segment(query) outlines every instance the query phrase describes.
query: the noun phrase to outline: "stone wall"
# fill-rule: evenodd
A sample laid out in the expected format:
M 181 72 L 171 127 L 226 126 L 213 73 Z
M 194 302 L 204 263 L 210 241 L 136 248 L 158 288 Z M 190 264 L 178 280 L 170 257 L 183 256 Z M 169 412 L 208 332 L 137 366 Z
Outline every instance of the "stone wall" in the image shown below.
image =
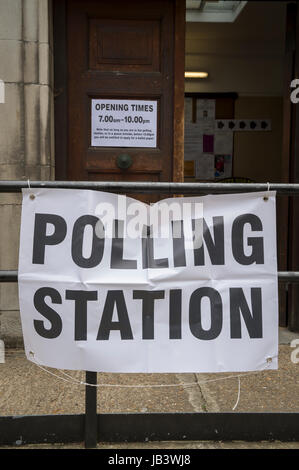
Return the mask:
M 54 179 L 54 137 L 53 72 L 52 25 L 51 0 L 0 0 L 0 78 L 5 84 L 5 103 L 0 105 L 0 180 L 47 180 Z M 16 194 L 0 194 L 0 269 L 14 270 L 18 268 L 18 251 L 21 205 L 21 196 Z M 14 347 L 22 344 L 21 328 L 18 308 L 18 289 L 16 284 L 0 284 L 0 338 L 4 339 L 6 346 Z

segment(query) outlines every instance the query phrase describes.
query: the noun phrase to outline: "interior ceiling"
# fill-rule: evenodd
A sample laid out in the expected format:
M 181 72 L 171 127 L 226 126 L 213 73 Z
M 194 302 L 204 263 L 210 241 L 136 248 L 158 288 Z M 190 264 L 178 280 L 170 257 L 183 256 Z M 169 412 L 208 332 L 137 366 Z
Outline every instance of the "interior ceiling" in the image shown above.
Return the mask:
M 209 79 L 200 81 L 187 82 L 187 91 L 220 92 L 233 90 L 244 95 L 282 96 L 283 68 L 285 53 L 286 10 L 287 3 L 283 1 L 248 1 L 234 22 L 186 22 L 186 56 L 185 69 L 192 70 L 205 71 L 209 73 Z
M 186 21 L 195 22 L 231 22 L 235 21 L 238 16 L 247 3 L 246 1 L 240 1 L 216 0 L 212 1 L 196 0 L 186 0 Z
M 232 24 L 214 22 L 206 23 L 186 22 L 186 29 L 187 39 L 191 35 L 193 39 L 213 40 L 218 40 L 227 38 L 231 41 L 246 41 L 246 43 L 250 43 L 258 45 L 262 40 L 263 44 L 268 43 L 273 53 L 282 53 L 284 48 L 285 30 L 285 16 L 286 2 L 280 1 L 275 2 L 261 1 L 249 1 L 238 17 L 236 21 Z M 277 48 L 280 48 L 279 52 Z

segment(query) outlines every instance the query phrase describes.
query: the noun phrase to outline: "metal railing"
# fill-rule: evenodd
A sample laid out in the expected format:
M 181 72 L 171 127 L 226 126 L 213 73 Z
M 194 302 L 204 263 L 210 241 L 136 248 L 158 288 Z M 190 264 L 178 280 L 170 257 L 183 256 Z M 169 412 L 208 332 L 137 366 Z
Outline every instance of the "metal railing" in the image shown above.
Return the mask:
M 157 413 L 103 414 L 97 415 L 97 388 L 92 385 L 97 385 L 97 373 L 86 371 L 86 384 L 85 405 L 85 415 L 65 415 L 23 416 L 16 420 L 12 417 L 0 417 L 0 444 L 13 444 L 21 434 L 24 443 L 78 441 L 85 439 L 85 448 L 95 447 L 100 436 L 102 441 L 122 441 L 163 440 L 205 440 L 254 440 L 277 439 L 286 441 L 299 439 L 299 413 Z M 299 195 L 299 184 L 239 183 L 215 183 L 115 182 L 59 181 L 0 181 L 0 193 L 19 193 L 24 188 L 49 188 L 86 189 L 122 193 L 149 193 L 173 195 L 193 195 L 267 191 L 275 191 L 279 194 L 294 196 Z M 299 282 L 299 271 L 278 271 L 278 280 L 282 282 Z M 18 271 L 1 270 L 0 275 L 0 282 L 18 282 Z
M 288 195 L 299 195 L 299 184 L 271 183 L 203 183 L 191 182 L 193 183 L 167 182 L 118 182 L 78 181 L 23 181 L 0 181 L 0 192 L 11 193 L 21 192 L 22 188 L 46 188 L 85 189 L 123 193 L 151 193 L 184 194 L 190 194 L 195 195 L 211 193 L 229 193 L 259 191 L 276 191 L 281 194 Z

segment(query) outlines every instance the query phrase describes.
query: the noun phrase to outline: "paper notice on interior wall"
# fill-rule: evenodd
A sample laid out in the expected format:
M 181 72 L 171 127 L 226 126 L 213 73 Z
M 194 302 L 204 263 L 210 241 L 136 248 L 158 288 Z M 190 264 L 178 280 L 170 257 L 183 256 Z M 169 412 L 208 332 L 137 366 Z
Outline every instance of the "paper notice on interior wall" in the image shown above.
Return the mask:
M 214 119 L 205 119 L 207 120 L 201 119 L 203 120 L 199 120 L 198 123 L 200 127 L 200 132 L 207 135 L 210 134 L 210 135 L 214 135 L 215 131 L 215 123 Z
M 186 97 L 184 103 L 185 101 L 184 113 L 185 123 L 192 122 L 192 98 Z
M 186 161 L 185 159 L 184 166 L 184 176 L 186 177 L 190 177 L 194 178 L 195 174 L 195 161 Z
M 215 100 L 205 99 L 198 99 L 196 109 L 197 113 L 196 117 L 197 121 L 202 120 L 211 119 L 215 119 Z
M 195 176 L 197 179 L 204 180 L 212 180 L 214 179 L 215 169 L 215 162 L 214 155 L 208 154 L 202 154 L 200 158 L 196 160 L 195 165 Z
M 198 99 L 197 101 L 196 114 L 196 122 L 199 124 L 201 133 L 206 134 L 204 135 L 210 134 L 214 134 L 215 128 L 215 100 L 210 100 L 206 99 L 202 100 Z
M 232 155 L 219 154 L 214 156 L 214 165 L 215 169 L 214 176 L 215 180 L 224 178 L 228 178 L 232 176 Z
M 232 176 L 232 154 L 215 154 L 203 153 L 195 162 L 195 178 L 204 181 L 219 180 L 224 178 L 228 178 Z
M 215 132 L 214 137 L 214 153 L 217 154 L 232 154 L 233 152 L 233 133 L 234 132 L 231 131 L 227 132 Z
M 202 153 L 203 149 L 203 136 L 200 127 L 198 123 L 185 122 L 185 130 L 184 153 L 184 159 L 188 161 L 198 159 Z
M 214 153 L 214 135 L 210 135 L 204 134 L 203 137 L 203 152 L 206 153 Z

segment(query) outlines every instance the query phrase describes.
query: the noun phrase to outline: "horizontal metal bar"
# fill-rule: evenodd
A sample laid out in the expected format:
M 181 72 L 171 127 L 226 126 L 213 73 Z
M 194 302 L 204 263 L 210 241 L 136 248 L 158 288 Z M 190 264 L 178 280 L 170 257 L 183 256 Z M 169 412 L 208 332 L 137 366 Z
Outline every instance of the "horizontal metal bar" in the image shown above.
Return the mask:
M 1 270 L 0 273 L 0 282 L 7 282 L 5 283 L 12 282 L 18 282 L 18 272 L 16 271 L 11 271 Z
M 299 282 L 299 272 L 297 271 L 279 271 L 278 273 L 278 277 L 279 281 L 292 282 Z
M 299 271 L 279 271 L 278 273 L 278 277 L 279 281 L 286 282 L 299 282 Z M 18 282 L 18 272 L 16 271 L 6 271 L 0 270 L 0 282 Z
M 103 191 L 122 193 L 135 193 L 192 194 L 225 193 L 230 193 L 247 192 L 272 190 L 278 193 L 288 195 L 299 195 L 299 184 L 269 183 L 199 183 L 195 182 L 189 183 L 167 182 L 138 182 L 94 181 L 29 181 L 0 181 L 0 193 L 15 193 L 20 192 L 24 188 L 40 188 L 89 189 Z
M 97 440 L 101 442 L 129 442 L 162 441 L 207 440 L 234 440 L 255 441 L 268 440 L 299 441 L 299 412 L 275 413 L 237 413 L 225 412 L 217 413 L 200 413 L 129 413 L 97 414 L 98 432 Z M 41 416 L 0 416 L 0 445 L 20 445 L 40 443 L 82 442 L 84 438 L 84 415 L 45 415 Z

